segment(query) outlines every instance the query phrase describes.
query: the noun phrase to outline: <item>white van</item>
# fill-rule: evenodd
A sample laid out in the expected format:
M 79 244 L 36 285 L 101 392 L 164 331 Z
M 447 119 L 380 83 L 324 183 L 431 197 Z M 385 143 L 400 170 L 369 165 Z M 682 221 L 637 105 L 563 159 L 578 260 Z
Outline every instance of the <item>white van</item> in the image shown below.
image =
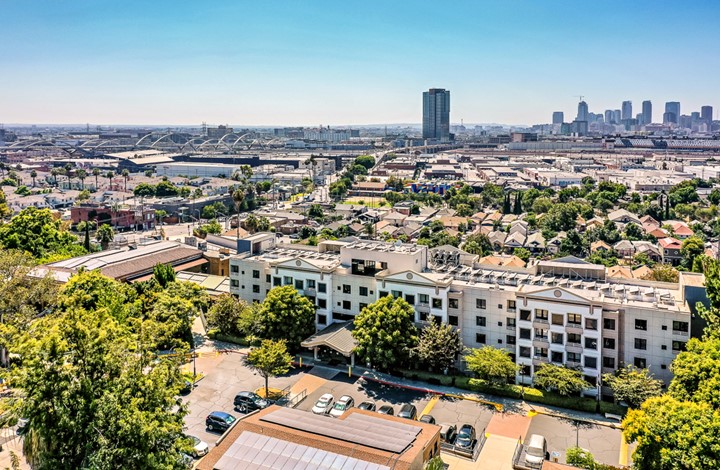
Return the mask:
M 534 434 L 530 436 L 527 444 L 525 462 L 531 465 L 538 466 L 542 464 L 545 459 L 547 451 L 547 443 L 545 438 L 541 435 Z

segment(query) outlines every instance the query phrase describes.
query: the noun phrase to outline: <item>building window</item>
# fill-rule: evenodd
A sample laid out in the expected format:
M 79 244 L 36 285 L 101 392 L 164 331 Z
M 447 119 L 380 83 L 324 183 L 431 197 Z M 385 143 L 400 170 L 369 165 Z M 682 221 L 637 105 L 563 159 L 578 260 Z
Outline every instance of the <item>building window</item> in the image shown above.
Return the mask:
M 420 312 L 419 315 L 420 321 L 426 321 L 428 316 L 427 312 Z
M 486 335 L 481 333 L 476 333 L 476 343 L 481 344 L 486 344 Z
M 231 273 L 238 273 L 239 271 L 239 267 L 236 265 L 230 265 Z
M 258 270 L 253 270 L 252 273 L 252 278 L 257 279 L 261 278 L 260 277 L 260 271 Z
M 272 276 L 270 274 L 266 274 L 266 282 L 268 283 L 272 282 Z
M 521 309 L 520 312 L 520 320 L 525 321 L 531 321 L 531 311 L 529 310 L 525 310 Z
M 598 346 L 596 338 L 586 337 L 585 336 L 584 344 L 585 348 L 595 350 L 597 350 L 597 346 Z
M 535 339 L 538 340 L 547 340 L 548 338 L 548 330 L 546 329 L 539 328 L 535 328 Z
M 510 312 L 515 312 L 516 310 L 516 301 L 514 300 L 508 300 L 507 303 L 507 311 Z
M 678 333 L 676 332 L 684 333 L 688 333 L 689 329 L 689 323 L 687 322 L 677 321 L 673 321 L 672 325 L 673 333 Z
M 420 304 L 423 305 L 429 305 L 429 296 L 426 294 L 418 294 L 418 299 Z
M 582 336 L 579 334 L 568 333 L 567 336 L 567 343 L 578 344 L 580 344 Z
M 580 363 L 581 361 L 581 354 L 579 353 L 575 353 L 567 352 L 567 361 L 569 362 Z
M 684 351 L 685 349 L 686 343 L 682 341 L 672 341 L 672 350 L 675 351 Z
M 327 300 L 323 298 L 318 298 L 317 300 L 318 304 L 318 308 L 325 309 L 327 308 Z
M 406 294 L 405 296 L 405 300 L 408 304 L 413 305 L 415 305 L 415 297 L 414 295 Z
M 342 290 L 343 294 L 351 294 L 351 286 L 346 284 L 345 283 L 342 287 Z
M 482 316 L 476 316 L 476 326 L 483 327 L 487 326 L 486 325 L 486 317 Z
M 239 287 L 239 280 L 235 279 L 231 279 L 231 286 L 234 287 Z
M 501 339 L 499 339 L 497 340 L 498 344 L 503 344 L 503 340 Z
M 327 324 L 327 316 L 323 314 L 318 314 L 317 316 L 317 320 L 318 324 L 323 324 L 323 325 Z
M 598 323 L 596 319 L 585 318 L 585 329 L 592 330 L 597 330 Z
M 615 367 L 615 358 L 611 357 L 604 356 L 602 359 L 603 361 L 603 367 L 606 368 L 610 368 L 614 369 Z
M 555 325 L 563 326 L 564 324 L 564 316 L 561 314 L 552 314 L 552 324 Z
M 260 286 L 256 284 L 255 283 L 252 287 L 252 292 L 255 293 L 260 293 Z
M 549 349 L 545 348 L 536 347 L 535 349 L 534 347 L 534 356 L 537 358 L 547 358 L 548 356 L 548 350 Z
M 647 329 L 647 320 L 636 319 L 635 322 L 635 329 L 638 330 L 646 331 Z
M 584 375 L 584 380 L 590 384 L 591 386 L 596 387 L 597 385 L 597 377 L 595 376 Z M 591 368 L 595 368 L 597 367 L 593 367 Z
M 476 299 L 476 308 L 481 309 L 486 309 L 486 299 Z
M 393 290 L 391 292 L 392 297 L 396 299 L 400 298 L 402 297 L 402 293 L 401 291 Z
M 367 296 L 368 294 L 368 289 L 369 288 L 363 286 L 359 287 L 359 295 L 362 296 Z
M 531 357 L 531 348 L 529 347 L 522 347 L 522 345 L 519 349 L 519 353 L 520 357 L 529 358 Z
M 299 279 L 296 279 L 295 282 L 295 289 L 299 290 L 303 290 L 304 288 L 304 284 L 303 280 Z
M 432 308 L 437 309 L 442 309 L 443 305 L 443 303 L 441 298 L 432 298 Z
M 513 317 L 508 317 L 507 320 L 507 327 L 510 328 L 515 328 L 516 326 L 516 319 Z
M 308 290 L 309 289 L 315 289 L 316 287 L 316 281 L 314 280 L 307 280 L 306 282 Z
M 560 344 L 560 345 L 564 344 L 564 334 L 562 333 L 558 333 L 552 332 L 551 335 L 551 342 L 554 344 Z
M 597 367 L 597 358 L 588 356 L 584 356 L 584 366 L 587 368 L 596 369 Z
M 454 309 L 458 309 L 459 307 L 459 300 L 457 299 L 449 299 L 449 308 Z
M 609 330 L 615 330 L 616 327 L 615 326 L 616 322 L 615 319 L 604 319 L 603 322 L 603 328 Z
M 318 283 L 318 292 L 322 293 L 326 293 L 327 291 L 327 284 L 325 283 Z
M 369 305 L 366 303 L 359 303 L 359 310 L 361 311 Z
M 640 350 L 646 350 L 647 348 L 647 339 L 635 338 L 634 341 L 634 348 Z
M 293 278 L 288 276 L 284 276 L 283 279 L 283 285 L 293 285 Z
M 384 298 L 388 296 L 388 292 L 386 291 L 379 291 L 379 298 Z
M 613 338 L 604 338 L 603 341 L 603 348 L 607 349 L 611 349 L 614 350 L 615 348 L 615 339 Z
M 351 302 L 346 300 L 342 302 L 342 308 L 345 310 L 350 310 L 351 308 Z
M 547 322 L 549 317 L 549 313 L 548 310 L 542 309 L 535 309 L 535 320 L 538 321 L 543 321 Z
M 570 325 L 581 325 L 582 320 L 582 316 L 579 314 L 568 313 L 568 319 L 567 324 Z
M 509 345 L 515 345 L 516 343 L 516 337 L 513 335 L 506 335 L 506 343 Z
M 448 317 L 448 321 L 450 325 L 454 326 L 458 326 L 459 322 L 459 317 L 457 316 L 451 315 L 449 316 Z
M 520 336 L 521 339 L 525 339 L 530 340 L 531 338 L 531 330 L 529 329 L 524 328 L 520 328 L 519 332 Z
M 563 363 L 564 359 L 564 356 L 563 352 L 553 351 L 551 353 L 551 362 L 558 363 Z
M 634 359 L 634 363 L 635 367 L 643 369 L 647 367 L 646 359 L 645 358 L 635 357 Z
M 281 278 L 279 277 L 274 277 L 273 280 L 273 285 L 274 287 L 282 285 L 281 284 Z

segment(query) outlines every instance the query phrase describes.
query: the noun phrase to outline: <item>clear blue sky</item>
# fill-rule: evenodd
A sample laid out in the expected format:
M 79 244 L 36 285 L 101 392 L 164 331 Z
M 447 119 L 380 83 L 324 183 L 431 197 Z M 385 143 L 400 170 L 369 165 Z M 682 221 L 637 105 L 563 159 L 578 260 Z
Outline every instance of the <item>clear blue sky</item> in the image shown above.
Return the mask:
M 592 112 L 619 107 L 622 100 L 631 99 L 637 113 L 644 98 L 653 100 L 655 121 L 660 120 L 665 101 L 681 100 L 683 114 L 709 103 L 720 109 L 718 88 L 720 72 L 720 1 L 669 2 L 664 0 L 582 1 L 575 0 L 421 1 L 214 1 L 0 0 L 0 123 L 67 123 L 220 124 L 331 125 L 377 123 L 421 122 L 421 91 L 434 86 L 452 90 L 451 121 L 521 123 L 549 122 L 553 110 L 565 111 L 567 120 L 575 116 L 577 97 L 584 94 Z

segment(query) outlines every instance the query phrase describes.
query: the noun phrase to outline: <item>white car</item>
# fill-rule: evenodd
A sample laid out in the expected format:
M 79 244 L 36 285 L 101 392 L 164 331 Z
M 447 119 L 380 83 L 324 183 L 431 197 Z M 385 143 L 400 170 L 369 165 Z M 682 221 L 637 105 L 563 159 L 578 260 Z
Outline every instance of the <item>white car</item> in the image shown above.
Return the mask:
M 209 445 L 205 442 L 198 438 L 194 436 L 186 436 L 190 439 L 193 446 L 192 456 L 196 458 L 201 457 L 205 455 L 209 452 Z
M 332 405 L 334 398 L 332 394 L 327 393 L 321 396 L 313 407 L 312 412 L 316 414 L 323 414 L 327 413 L 330 409 Z
M 335 404 L 329 412 L 330 416 L 335 417 L 339 417 L 343 415 L 348 409 L 354 406 L 354 400 L 352 397 L 345 395 L 340 398 Z

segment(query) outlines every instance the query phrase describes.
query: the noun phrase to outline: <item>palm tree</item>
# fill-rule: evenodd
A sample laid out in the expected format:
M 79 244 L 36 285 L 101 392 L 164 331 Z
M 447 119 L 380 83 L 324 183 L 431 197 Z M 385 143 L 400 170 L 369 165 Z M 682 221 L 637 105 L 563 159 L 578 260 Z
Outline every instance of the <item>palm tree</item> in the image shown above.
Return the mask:
M 243 187 L 241 187 L 232 192 L 232 196 L 236 210 L 237 216 L 237 238 L 240 239 L 240 219 L 239 217 L 240 213 L 240 209 L 245 199 L 245 191 Z
M 105 175 L 109 182 L 109 189 L 112 190 L 112 179 L 115 175 L 114 172 L 110 171 Z
M 99 188 L 98 181 L 98 177 L 101 173 L 100 169 L 96 168 L 94 168 L 92 172 L 92 173 L 95 178 L 96 185 L 95 188 L 96 192 Z
M 109 224 L 102 224 L 96 232 L 96 238 L 100 243 L 103 250 L 106 250 L 111 242 L 114 240 L 114 232 L 112 228 Z
M 30 175 L 32 179 L 32 183 L 33 189 L 36 185 L 35 181 L 36 181 L 37 174 L 36 170 L 32 170 L 30 174 Z
M 124 191 L 127 192 L 127 184 L 129 176 L 129 172 L 127 169 L 123 169 L 121 174 L 124 179 Z
M 51 174 L 53 177 L 53 183 L 57 188 L 57 177 L 60 172 L 60 170 L 56 168 L 54 168 L 51 170 Z
M 253 214 L 249 214 L 247 218 L 245 220 L 245 225 L 248 231 L 252 232 L 253 233 L 257 230 L 258 226 L 258 218 Z
M 84 181 L 87 177 L 87 173 L 84 169 L 80 169 L 76 171 L 76 176 L 81 182 L 81 190 L 85 189 L 84 185 Z

